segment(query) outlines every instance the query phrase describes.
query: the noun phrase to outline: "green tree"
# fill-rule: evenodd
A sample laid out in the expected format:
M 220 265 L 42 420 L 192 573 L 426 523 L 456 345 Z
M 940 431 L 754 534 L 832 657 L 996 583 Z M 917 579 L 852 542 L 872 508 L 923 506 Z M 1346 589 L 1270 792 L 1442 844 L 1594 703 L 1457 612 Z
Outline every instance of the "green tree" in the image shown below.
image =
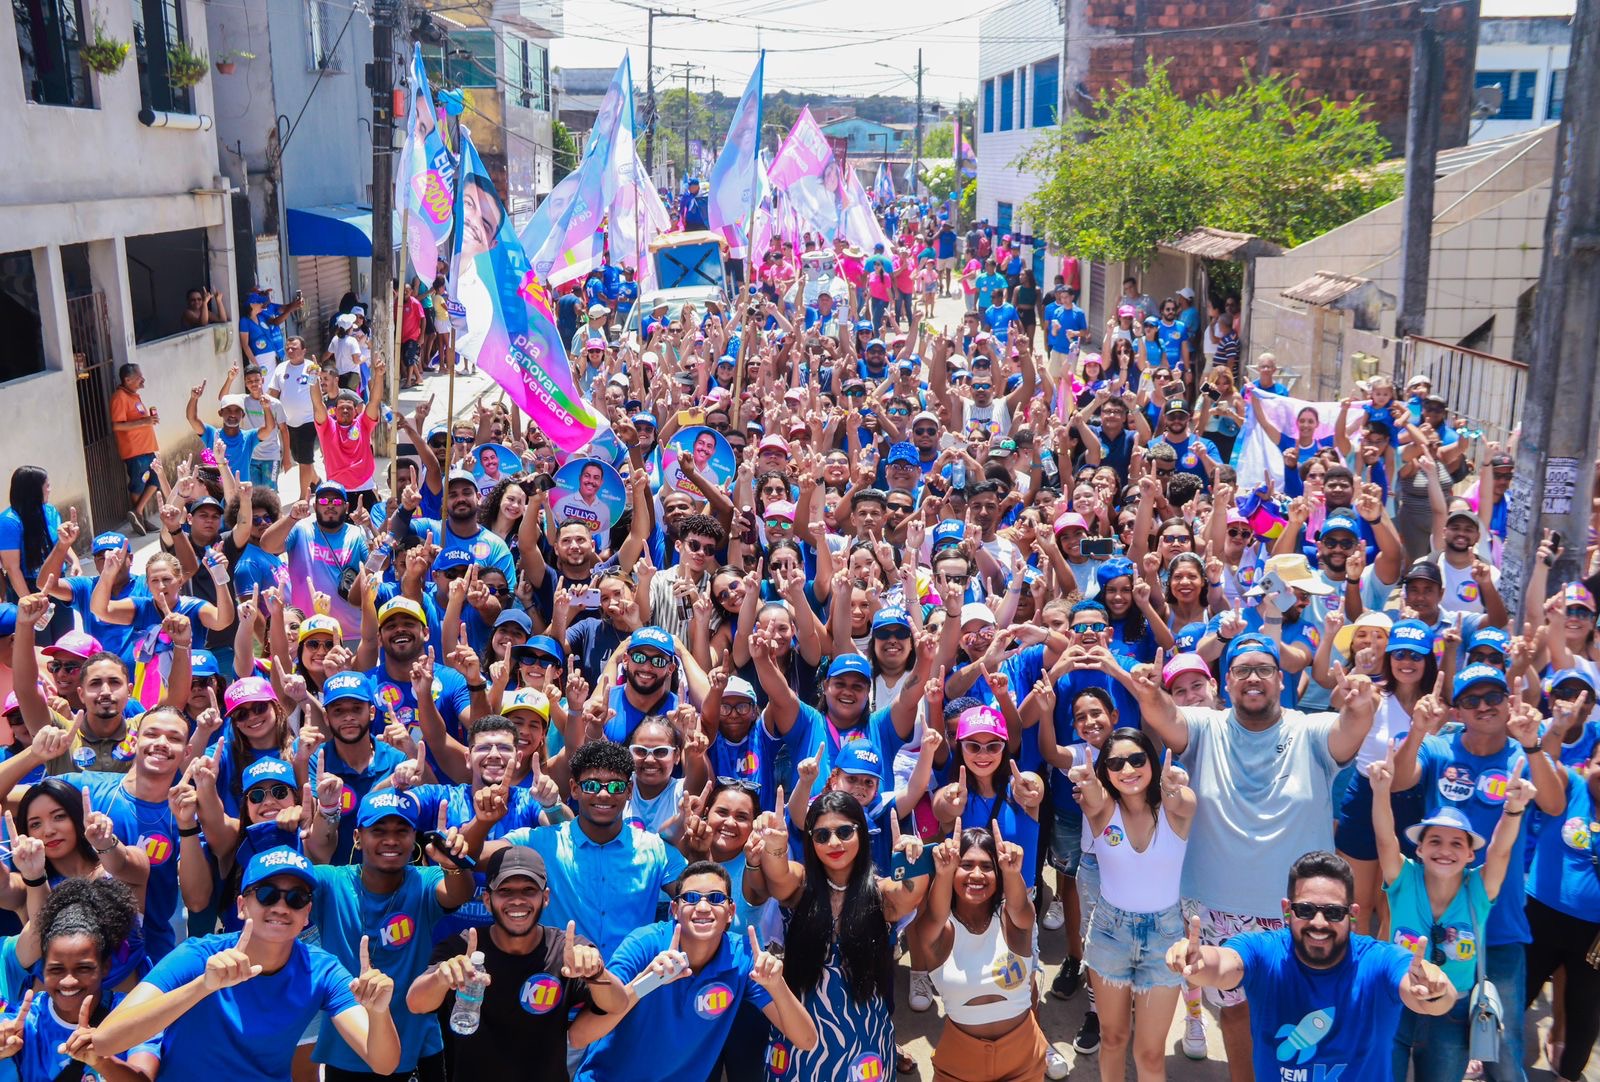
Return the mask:
M 762 145 L 774 152 L 798 118 L 799 109 L 783 98 L 775 95 L 766 95 L 763 100 L 762 119 L 763 128 Z
M 558 183 L 577 167 L 580 157 L 581 149 L 576 139 L 564 123 L 555 118 L 552 124 L 552 137 L 553 183 Z
M 923 159 L 951 159 L 953 155 L 953 129 L 948 122 L 924 131 L 923 142 Z
M 1173 90 L 1165 64 L 1149 63 L 1142 87 L 1123 84 L 1099 97 L 1092 112 L 1078 113 L 1040 140 L 1016 163 L 1044 178 L 1027 207 L 1028 218 L 1075 254 L 1098 260 L 1149 260 L 1158 243 L 1199 225 L 1255 234 L 1287 246 L 1299 244 L 1396 198 L 1403 182 L 1397 171 L 1375 170 L 1390 150 L 1359 99 L 1346 106 L 1313 97 L 1281 77 L 1255 78 L 1246 71 L 1242 82 L 1230 95 L 1210 94 L 1188 103 Z

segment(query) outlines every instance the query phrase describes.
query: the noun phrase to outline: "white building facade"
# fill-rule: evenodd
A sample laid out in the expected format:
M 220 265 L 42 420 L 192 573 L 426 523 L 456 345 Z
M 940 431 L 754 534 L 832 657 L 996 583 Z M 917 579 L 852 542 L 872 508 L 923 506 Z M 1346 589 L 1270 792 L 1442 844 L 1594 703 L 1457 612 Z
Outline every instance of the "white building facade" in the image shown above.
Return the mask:
M 1042 137 L 1054 131 L 1060 103 L 1062 37 L 1061 10 L 1053 0 L 1014 0 L 979 21 L 979 82 L 973 143 L 978 158 L 977 215 L 1004 233 L 1029 233 L 1024 205 L 1037 186 L 1037 178 L 1014 164 Z
M 1560 121 L 1564 101 L 1571 33 L 1572 2 L 1539 4 L 1531 1 L 1519 9 L 1530 14 L 1490 15 L 1499 8 L 1487 5 L 1478 25 L 1478 42 L 1475 65 L 1475 83 L 1478 88 L 1499 87 L 1501 94 L 1499 111 L 1472 126 L 1473 143 L 1529 131 Z M 1519 11 L 1518 5 L 1506 10 Z

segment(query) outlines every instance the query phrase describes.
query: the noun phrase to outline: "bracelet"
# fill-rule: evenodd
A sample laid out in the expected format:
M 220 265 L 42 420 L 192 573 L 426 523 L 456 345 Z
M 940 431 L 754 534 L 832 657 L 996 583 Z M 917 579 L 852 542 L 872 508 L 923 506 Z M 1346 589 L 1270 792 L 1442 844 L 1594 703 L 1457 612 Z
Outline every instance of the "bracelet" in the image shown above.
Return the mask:
M 476 684 L 467 684 L 468 692 L 477 693 L 486 691 L 489 687 L 489 683 L 486 681 Z
M 22 880 L 25 886 L 30 887 L 38 887 L 45 886 L 48 881 L 48 876 L 41 876 L 36 879 L 30 879 L 23 875 Z
M 98 854 L 103 855 L 120 846 L 121 842 L 113 842 L 113 844 L 103 849 L 91 845 L 91 848 Z
M 1526 755 L 1531 756 L 1542 752 L 1542 746 L 1538 744 L 1531 745 L 1533 746 L 1522 745 L 1521 747 Z
M 1526 808 L 1515 811 L 1508 811 L 1503 812 L 1503 815 L 1509 817 L 1521 816 L 1525 813 Z
M 193 837 L 202 834 L 202 828 L 197 825 L 189 828 L 180 827 L 178 832 L 180 837 Z

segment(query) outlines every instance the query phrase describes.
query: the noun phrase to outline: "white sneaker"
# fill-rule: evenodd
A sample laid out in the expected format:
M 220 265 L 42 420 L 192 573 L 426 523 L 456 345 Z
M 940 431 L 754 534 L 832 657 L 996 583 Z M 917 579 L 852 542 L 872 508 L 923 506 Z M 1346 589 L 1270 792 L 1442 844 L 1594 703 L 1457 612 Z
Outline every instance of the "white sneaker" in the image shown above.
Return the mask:
M 929 973 L 912 970 L 910 977 L 909 1005 L 914 1012 L 925 1012 L 932 1007 L 935 991 L 934 986 Z
M 1207 1045 L 1203 1015 L 1186 1016 L 1184 1033 L 1181 1043 L 1181 1049 L 1186 1056 L 1193 1060 L 1205 1060 L 1207 1056 Z
M 1064 926 L 1065 920 L 1064 908 L 1061 899 L 1055 898 L 1048 906 L 1042 922 L 1045 929 L 1052 931 L 1059 930 Z
M 1057 1080 L 1068 1078 L 1069 1066 L 1065 1057 L 1051 1045 L 1047 1047 L 1045 1060 L 1046 1064 L 1046 1078 Z

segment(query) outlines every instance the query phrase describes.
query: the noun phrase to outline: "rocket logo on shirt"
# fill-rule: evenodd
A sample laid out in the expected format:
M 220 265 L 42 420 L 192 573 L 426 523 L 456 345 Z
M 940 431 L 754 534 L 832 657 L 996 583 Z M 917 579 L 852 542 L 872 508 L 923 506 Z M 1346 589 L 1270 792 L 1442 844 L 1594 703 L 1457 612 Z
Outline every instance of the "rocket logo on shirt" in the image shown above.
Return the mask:
M 1334 1008 L 1328 1007 L 1310 1012 L 1295 1025 L 1283 1024 L 1275 1034 L 1279 1041 L 1276 1051 L 1277 1060 L 1284 1061 L 1294 1059 L 1301 1064 L 1308 1062 L 1316 1054 L 1317 1046 L 1329 1035 L 1336 1012 Z
M 1476 789 L 1476 780 L 1470 769 L 1460 764 L 1452 764 L 1444 769 L 1438 783 L 1438 791 L 1445 800 L 1452 802 L 1462 802 L 1471 797 Z
M 170 838 L 160 833 L 153 833 L 142 836 L 137 843 L 144 848 L 151 866 L 158 866 L 166 863 L 171 857 L 173 853 L 173 845 Z
M 415 922 L 407 914 L 401 913 L 391 917 L 379 932 L 380 945 L 386 947 L 400 947 L 410 942 L 416 931 Z
M 996 960 L 992 967 L 992 976 L 996 986 L 1006 991 L 1010 991 L 1020 986 L 1029 976 L 1029 967 L 1024 960 L 1013 953 L 1008 952 L 1001 958 Z
M 717 981 L 707 986 L 696 995 L 693 1008 L 702 1019 L 711 1020 L 718 1018 L 730 1008 L 733 1002 L 732 990 L 725 984 Z
M 523 1008 L 530 1013 L 537 1015 L 544 1015 L 560 1005 L 562 998 L 562 983 L 550 974 L 539 974 L 529 978 L 524 984 L 519 995 L 519 1000 Z
M 875 1082 L 884 1077 L 884 1065 L 880 1057 L 873 1053 L 865 1053 L 851 1062 L 847 1076 L 848 1082 Z

